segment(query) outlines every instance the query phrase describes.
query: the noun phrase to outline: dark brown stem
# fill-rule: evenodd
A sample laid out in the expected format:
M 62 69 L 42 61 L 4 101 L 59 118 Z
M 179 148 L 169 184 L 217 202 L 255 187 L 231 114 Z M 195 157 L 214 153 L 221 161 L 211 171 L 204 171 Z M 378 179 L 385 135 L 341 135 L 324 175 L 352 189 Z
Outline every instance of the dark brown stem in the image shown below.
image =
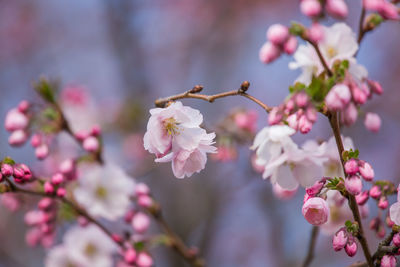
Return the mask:
M 313 226 L 311 233 L 311 234 L 308 247 L 308 251 L 305 259 L 302 266 L 304 267 L 308 267 L 311 263 L 314 257 L 315 248 L 318 235 L 319 231 L 319 227 L 315 226 Z
M 395 231 L 391 231 L 389 235 L 383 240 L 379 243 L 377 250 L 372 257 L 374 260 L 378 259 L 384 255 L 382 254 L 388 253 L 387 250 L 394 249 L 393 247 L 389 247 L 390 244 L 394 236 L 397 232 Z M 394 252 L 396 252 L 395 250 Z M 398 248 L 397 249 L 398 251 Z
M 332 76 L 333 74 L 326 62 L 317 44 L 314 42 L 308 39 L 304 39 L 308 42 L 313 46 L 324 68 L 328 75 L 328 76 Z
M 177 100 L 181 99 L 190 98 L 194 98 L 203 100 L 211 103 L 215 101 L 216 99 L 225 97 L 230 96 L 242 96 L 247 98 L 254 102 L 263 108 L 266 112 L 270 112 L 272 108 L 267 105 L 260 100 L 253 96 L 248 94 L 246 92 L 249 87 L 249 82 L 243 82 L 240 88 L 236 90 L 229 91 L 213 95 L 197 94 L 204 88 L 201 86 L 196 86 L 192 89 L 183 93 L 164 98 L 157 99 L 154 104 L 158 107 L 165 107 L 167 103 Z
M 365 237 L 363 228 L 361 218 L 357 204 L 354 196 L 348 193 L 348 203 L 351 210 L 353 214 L 354 220 L 358 223 L 359 229 L 357 237 L 362 247 L 368 266 L 373 267 L 373 260 L 370 253 L 368 246 L 367 241 Z M 328 117 L 336 142 L 340 158 L 344 172 L 344 161 L 343 156 L 344 148 L 341 136 L 337 112 L 333 112 L 329 113 Z
M 359 45 L 360 44 L 366 32 L 365 28 L 364 27 L 364 23 L 366 12 L 365 8 L 363 6 L 361 12 L 361 13 L 359 21 L 359 26 L 358 37 L 357 41 Z

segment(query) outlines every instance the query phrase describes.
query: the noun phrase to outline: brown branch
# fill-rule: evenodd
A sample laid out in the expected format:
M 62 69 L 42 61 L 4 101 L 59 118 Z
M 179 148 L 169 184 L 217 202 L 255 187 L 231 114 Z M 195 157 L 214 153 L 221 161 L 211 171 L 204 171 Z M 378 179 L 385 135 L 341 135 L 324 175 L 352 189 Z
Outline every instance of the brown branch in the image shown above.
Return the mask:
M 365 8 L 363 6 L 361 12 L 361 13 L 359 21 L 359 26 L 358 37 L 357 41 L 359 45 L 360 44 L 362 40 L 365 35 L 366 31 L 367 32 L 364 27 L 364 23 L 366 12 Z
M 363 252 L 368 264 L 368 266 L 373 267 L 373 260 L 370 253 L 368 246 L 367 241 L 365 237 L 363 228 L 361 218 L 357 204 L 354 196 L 348 193 L 348 204 L 353 214 L 354 220 L 358 223 L 359 227 L 359 232 L 358 230 L 357 238 L 362 246 Z M 335 138 L 339 154 L 343 169 L 344 171 L 344 161 L 343 156 L 344 148 L 341 136 L 337 113 L 333 112 L 328 114 L 328 118 Z
M 328 75 L 329 76 L 331 77 L 333 74 L 326 62 L 319 48 L 318 44 L 317 44 L 309 39 L 303 37 L 303 39 L 312 45 L 316 52 L 319 58 L 319 59 Z
M 155 102 L 155 106 L 160 107 L 165 107 L 169 102 L 181 99 L 190 98 L 200 99 L 211 103 L 215 101 L 216 99 L 225 97 L 230 96 L 234 96 L 239 95 L 247 98 L 254 102 L 263 108 L 267 113 L 271 111 L 272 108 L 267 105 L 260 100 L 253 96 L 246 93 L 250 85 L 249 81 L 244 81 L 239 89 L 225 92 L 213 95 L 197 94 L 204 88 L 199 84 L 192 89 L 183 93 L 164 98 L 157 99 Z
M 394 236 L 397 232 L 392 230 L 388 236 L 383 240 L 379 243 L 377 250 L 372 257 L 374 260 L 379 259 L 384 255 L 382 254 L 388 253 L 387 250 L 394 249 L 395 251 L 393 252 L 395 252 L 399 249 L 398 246 L 396 251 L 396 249 L 389 246 Z
M 311 263 L 314 257 L 315 248 L 318 235 L 319 231 L 319 227 L 317 226 L 313 226 L 312 229 L 308 247 L 308 251 L 305 259 L 302 266 L 304 267 L 308 267 Z

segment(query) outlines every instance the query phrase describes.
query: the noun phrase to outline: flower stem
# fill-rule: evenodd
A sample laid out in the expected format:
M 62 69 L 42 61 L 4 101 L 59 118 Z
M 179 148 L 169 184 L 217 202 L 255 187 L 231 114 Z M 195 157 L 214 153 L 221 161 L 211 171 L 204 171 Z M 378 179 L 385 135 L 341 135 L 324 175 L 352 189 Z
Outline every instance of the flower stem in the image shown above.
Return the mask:
M 317 226 L 313 226 L 312 229 L 309 243 L 308 250 L 307 254 L 302 266 L 304 267 L 308 267 L 311 263 L 314 257 L 315 248 L 318 235 L 319 231 L 319 227 Z

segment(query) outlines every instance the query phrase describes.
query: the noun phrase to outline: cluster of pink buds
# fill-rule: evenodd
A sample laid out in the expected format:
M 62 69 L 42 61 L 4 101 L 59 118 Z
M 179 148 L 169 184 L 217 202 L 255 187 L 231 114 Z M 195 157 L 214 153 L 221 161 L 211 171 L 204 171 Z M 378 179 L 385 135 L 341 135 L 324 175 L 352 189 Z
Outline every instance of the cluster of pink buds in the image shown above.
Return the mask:
M 357 119 L 358 115 L 357 107 L 363 105 L 366 101 L 372 97 L 373 93 L 379 95 L 383 93 L 381 85 L 377 82 L 369 80 L 365 83 L 361 83 L 360 85 L 353 81 L 337 84 L 331 88 L 325 99 L 326 104 L 329 110 L 336 111 L 341 111 L 342 116 L 341 118 L 343 123 L 348 126 L 354 124 Z M 365 124 L 366 128 L 376 133 L 379 129 L 381 124 L 381 120 L 377 114 L 369 113 L 365 120 Z
M 347 5 L 344 0 L 328 0 L 324 1 L 314 0 L 301 0 L 300 7 L 301 12 L 305 15 L 309 17 L 314 18 L 318 17 L 322 15 L 323 5 L 322 7 L 321 2 L 324 2 L 325 6 L 324 7 L 327 13 L 334 17 L 340 18 L 344 18 L 347 17 L 348 13 L 348 9 Z
M 279 106 L 272 109 L 269 115 L 268 121 L 270 125 L 282 124 L 285 119 L 290 127 L 297 131 L 297 130 L 304 134 L 308 133 L 311 129 L 317 118 L 317 112 L 315 108 L 311 102 L 309 97 L 304 91 L 300 91 L 291 95 L 291 96 L 286 102 Z
M 369 191 L 369 196 L 377 201 L 377 205 L 380 209 L 384 210 L 388 208 L 389 204 L 387 197 L 389 195 L 392 193 L 389 185 L 381 185 L 375 184 L 377 185 L 373 185 Z
M 259 57 L 261 61 L 266 64 L 270 63 L 277 59 L 281 54 L 283 52 L 290 55 L 295 52 L 298 44 L 296 37 L 291 35 L 289 31 L 288 27 L 280 24 L 271 25 L 267 31 L 267 41 L 261 48 L 259 52 Z
M 395 20 L 399 19 L 399 14 L 397 6 L 389 1 L 383 0 L 363 0 L 363 5 L 365 9 L 372 11 L 378 12 L 383 18 L 388 19 Z
M 12 176 L 14 177 L 14 178 L 15 183 L 24 184 L 22 183 L 30 182 L 33 180 L 33 176 L 31 171 L 29 167 L 24 164 L 20 164 L 4 163 L 4 161 L 1 165 L 0 182 L 4 178 L 8 178 Z
M 149 267 L 153 266 L 153 260 L 151 256 L 146 252 L 142 251 L 138 252 L 129 244 L 125 244 L 125 248 L 123 252 L 123 263 L 121 263 L 117 266 L 122 266 L 126 267 L 130 266 L 141 267 Z
M 345 168 L 346 176 L 345 183 L 345 187 L 348 192 L 353 195 L 359 195 L 362 190 L 362 182 L 360 176 L 364 178 L 365 181 L 372 181 L 374 177 L 374 171 L 371 165 L 367 162 L 352 158 L 346 161 L 344 166 Z M 362 195 L 359 199 L 360 204 L 365 201 L 364 197 L 366 196 Z
M 98 152 L 100 148 L 100 142 L 99 138 L 101 133 L 101 129 L 100 127 L 96 125 L 97 126 L 93 126 L 90 132 L 85 131 L 81 131 L 75 134 L 76 138 L 81 142 L 84 149 L 89 152 L 92 153 Z
M 35 154 L 38 159 L 41 160 L 45 159 L 48 156 L 49 152 L 49 148 L 47 143 L 45 142 L 45 138 L 39 133 L 35 133 L 37 134 L 33 134 L 31 138 L 31 144 L 34 149 L 35 147 Z
M 29 102 L 25 101 L 21 101 L 17 107 L 10 110 L 7 114 L 5 120 L 5 127 L 7 131 L 12 132 L 8 140 L 9 144 L 13 146 L 19 146 L 23 144 L 27 141 L 28 137 L 28 133 L 27 133 L 30 121 L 28 112 L 30 106 Z
M 44 185 L 44 190 L 46 194 L 51 195 L 56 195 L 59 197 L 63 197 L 65 196 L 67 192 L 64 186 L 65 186 L 65 180 L 66 180 L 63 174 L 61 173 L 55 173 L 51 178 L 50 180 L 45 182 Z
M 348 232 L 346 228 L 345 229 L 344 227 L 340 229 L 334 234 L 332 242 L 333 248 L 335 251 L 339 251 L 343 249 L 343 247 L 345 251 L 348 256 L 353 257 L 357 252 L 357 244 L 352 234 Z
M 243 111 L 239 111 L 234 114 L 234 121 L 237 127 L 240 129 L 247 131 L 251 133 L 255 133 L 257 125 L 258 113 L 254 110 L 241 110 Z
M 38 204 L 38 210 L 32 210 L 27 212 L 24 219 L 26 224 L 32 227 L 26 234 L 26 243 L 30 246 L 35 246 L 40 243 L 43 247 L 50 247 L 53 243 L 54 238 L 55 234 L 55 230 L 57 211 L 57 207 L 56 202 L 52 199 L 47 197 L 41 199 Z

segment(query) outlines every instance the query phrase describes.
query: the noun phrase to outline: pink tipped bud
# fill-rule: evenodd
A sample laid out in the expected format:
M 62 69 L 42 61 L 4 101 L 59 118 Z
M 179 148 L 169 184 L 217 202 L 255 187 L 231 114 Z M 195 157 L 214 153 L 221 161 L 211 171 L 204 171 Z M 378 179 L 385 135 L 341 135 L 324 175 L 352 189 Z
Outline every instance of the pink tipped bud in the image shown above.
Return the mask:
M 24 219 L 25 224 L 29 225 L 30 226 L 42 223 L 44 220 L 44 213 L 41 211 L 36 210 L 33 210 L 29 211 L 25 214 Z
M 122 236 L 121 236 L 117 234 L 112 234 L 112 238 L 115 242 L 120 243 L 124 240 L 123 239 Z
M 11 109 L 7 114 L 5 120 L 5 126 L 6 130 L 11 132 L 24 129 L 28 126 L 29 122 L 29 120 L 26 115 L 21 112 L 17 109 Z
M 87 218 L 83 216 L 79 216 L 77 220 L 78 224 L 82 227 L 85 227 L 89 225 L 89 222 Z
M 283 116 L 281 111 L 278 107 L 274 107 L 269 114 L 268 119 L 269 124 L 271 125 L 275 125 L 281 122 Z
M 82 130 L 80 131 L 75 133 L 75 137 L 79 140 L 82 141 L 89 137 L 90 135 L 90 133 L 84 130 Z
M 387 254 L 388 255 L 384 255 L 381 260 L 381 265 L 379 266 L 384 267 L 396 267 L 397 265 L 397 261 L 395 257 L 395 256 Z
M 357 246 L 356 242 L 352 241 L 354 242 L 348 243 L 345 247 L 345 251 L 348 256 L 353 257 L 355 254 L 356 256 L 357 250 Z
M 54 187 L 48 180 L 46 183 L 45 181 L 44 188 L 44 192 L 47 194 L 53 194 L 54 192 Z
M 47 145 L 46 144 L 42 144 L 35 149 L 35 154 L 38 159 L 41 160 L 45 159 L 48 155 L 49 153 L 49 149 Z
M 280 51 L 279 47 L 278 47 L 273 44 L 269 42 L 266 42 L 261 48 L 259 52 L 259 57 L 260 61 L 266 64 L 270 63 L 277 59 L 280 55 L 281 52 Z
M 317 112 L 315 108 L 311 106 L 306 109 L 306 113 L 305 114 L 307 118 L 311 123 L 315 123 L 317 119 Z
M 332 16 L 340 18 L 344 18 L 347 17 L 348 13 L 348 8 L 346 3 L 342 0 L 327 0 L 326 4 L 325 8 L 326 7 L 327 12 L 331 14 Z
M 58 187 L 56 194 L 58 195 L 56 196 L 63 197 L 66 195 L 66 189 L 61 187 L 59 189 Z
M 134 230 L 138 233 L 142 233 L 146 232 L 149 227 L 150 223 L 150 220 L 148 216 L 142 212 L 137 212 L 133 217 L 132 222 L 132 226 Z
M 91 136 L 89 137 L 87 137 L 83 142 L 83 147 L 86 151 L 90 152 L 94 152 L 98 151 L 100 145 L 99 142 L 98 138 Z
M 300 9 L 303 14 L 310 17 L 318 16 L 321 12 L 321 5 L 319 1 L 317 0 L 302 0 L 300 4 Z
M 24 168 L 21 168 L 20 164 L 16 164 L 15 166 L 14 164 L 13 170 L 13 174 L 14 178 L 19 179 L 23 179 L 23 178 L 25 174 L 24 170 L 22 169 Z
M 267 38 L 272 44 L 277 45 L 281 45 L 288 39 L 289 35 L 289 31 L 287 27 L 283 25 L 279 24 L 275 24 L 271 26 L 270 26 L 267 31 Z
M 345 109 L 342 115 L 343 123 L 348 126 L 354 124 L 357 119 L 358 113 L 356 106 L 355 106 L 351 101 Z
M 373 186 L 369 191 L 369 195 L 373 198 L 376 199 L 380 198 L 380 197 L 382 193 L 379 187 L 380 186 L 376 186 L 377 185 Z
M 309 198 L 303 205 L 302 209 L 302 213 L 305 218 L 310 224 L 315 225 L 321 225 L 325 223 L 328 219 L 329 211 L 329 207 L 326 201 L 323 199 L 319 197 L 312 197 L 314 198 Z
M 138 205 L 145 208 L 150 208 L 153 204 L 153 200 L 150 196 L 146 195 L 139 195 L 138 199 L 137 200 Z
M 381 0 L 363 0 L 363 5 L 365 9 L 369 10 L 378 11 L 380 7 L 382 2 L 384 1 Z
M 12 146 L 19 146 L 23 145 L 26 141 L 28 137 L 25 131 L 23 130 L 17 130 L 12 132 L 8 140 L 9 144 Z
M 386 19 L 396 20 L 399 18 L 397 6 L 391 3 L 386 1 L 382 1 L 378 11 L 380 15 Z
M 34 134 L 31 138 L 31 143 L 32 147 L 36 148 L 40 146 L 42 143 L 42 138 L 40 134 Z
M 386 218 L 386 220 L 385 220 L 388 227 L 391 228 L 393 227 L 394 223 L 390 218 L 389 214 Z
M 51 179 L 52 184 L 57 185 L 58 185 L 64 182 L 64 177 L 61 173 L 57 173 L 53 175 Z
M 345 247 L 347 243 L 348 239 L 347 234 L 344 229 L 340 230 L 333 236 L 333 238 L 332 245 L 333 243 L 333 248 L 335 251 L 339 251 Z
M 348 86 L 344 84 L 337 84 L 330 90 L 325 99 L 328 109 L 336 111 L 337 110 L 343 110 L 350 101 L 351 99 L 351 95 L 350 90 Z
M 25 236 L 25 241 L 28 246 L 33 247 L 37 245 L 40 241 L 42 236 L 42 233 L 39 228 L 35 227 L 30 229 L 29 229 Z
M 13 166 L 12 166 L 9 164 L 3 163 L 1 167 L 1 171 L 2 175 L 4 175 L 6 177 L 12 176 L 13 174 Z
M 305 115 L 302 115 L 299 119 L 298 127 L 300 132 L 303 134 L 305 134 L 309 132 L 312 128 L 312 124 L 307 118 Z
M 144 252 L 142 252 L 138 254 L 136 262 L 137 267 L 151 267 L 153 264 L 153 260 L 149 254 Z
M 66 159 L 60 164 L 59 169 L 62 174 L 68 174 L 74 171 L 75 167 L 75 164 L 73 160 L 71 159 Z
M 351 159 L 346 162 L 344 168 L 345 166 L 345 172 L 350 175 L 352 175 L 356 174 L 359 170 L 358 162 L 354 159 Z
M 400 247 L 400 234 L 398 233 L 396 233 L 393 237 L 392 242 L 393 240 L 393 244 L 397 247 Z
M 133 210 L 128 210 L 125 215 L 124 217 L 124 221 L 127 223 L 131 223 L 134 215 L 135 215 L 135 211 Z
M 288 117 L 286 121 L 287 121 L 289 126 L 292 128 L 297 131 L 298 129 L 298 121 L 297 114 L 295 113 L 289 116 Z
M 53 205 L 54 203 L 53 199 L 46 197 L 44 198 L 42 198 L 38 203 L 38 208 L 41 210 L 46 211 L 50 209 Z
M 367 162 L 363 162 L 359 167 L 359 171 L 362 177 L 367 181 L 372 181 L 374 178 L 374 171 L 371 165 Z
M 91 135 L 95 136 L 99 136 L 101 133 L 101 127 L 98 125 L 96 125 L 92 127 L 91 131 Z
M 360 177 L 353 175 L 355 176 L 351 176 L 345 179 L 345 187 L 348 192 L 353 195 L 357 195 L 361 192 L 362 188 L 362 182 L 360 178 Z
M 355 102 L 355 103 L 360 104 L 364 104 L 366 101 L 368 96 L 367 96 L 366 92 L 361 89 L 357 86 L 353 85 L 351 88 L 352 95 Z
M 124 254 L 124 261 L 129 264 L 134 264 L 135 261 L 137 256 L 136 251 L 132 248 L 130 248 L 126 250 Z
M 368 201 L 369 197 L 369 191 L 363 191 L 363 192 L 355 196 L 357 204 L 361 206 L 365 204 Z
M 323 187 L 324 187 L 324 183 L 320 181 L 317 181 L 313 186 L 306 188 L 306 192 L 309 196 L 314 197 L 318 194 L 319 194 Z
M 135 186 L 135 194 L 138 195 L 148 195 L 150 192 L 150 188 L 144 183 L 140 183 Z
M 29 110 L 30 104 L 28 101 L 25 100 L 21 101 L 18 105 L 18 109 L 21 113 L 25 113 Z
M 367 80 L 368 85 L 373 92 L 379 95 L 381 95 L 383 93 L 383 89 L 379 82 L 371 80 Z
M 381 119 L 378 114 L 369 112 L 366 115 L 364 122 L 365 127 L 370 131 L 375 133 L 378 132 L 381 126 Z
M 32 173 L 30 169 L 27 165 L 23 164 L 19 164 L 19 168 L 21 168 L 23 172 L 23 177 L 22 177 L 25 181 L 29 181 L 32 177 Z
M 304 92 L 300 92 L 295 95 L 295 101 L 297 106 L 301 108 L 302 108 L 308 105 L 309 101 L 309 99 L 308 95 Z
M 378 206 L 379 208 L 383 210 L 387 208 L 389 204 L 387 199 L 386 197 L 382 197 L 379 199 Z
M 290 36 L 286 42 L 284 44 L 283 48 L 284 52 L 290 55 L 294 53 L 296 51 L 298 44 L 297 38 L 294 36 Z
M 322 25 L 318 23 L 313 23 L 311 27 L 307 30 L 307 35 L 310 40 L 315 43 L 317 43 L 323 40 L 324 38 L 324 31 Z

